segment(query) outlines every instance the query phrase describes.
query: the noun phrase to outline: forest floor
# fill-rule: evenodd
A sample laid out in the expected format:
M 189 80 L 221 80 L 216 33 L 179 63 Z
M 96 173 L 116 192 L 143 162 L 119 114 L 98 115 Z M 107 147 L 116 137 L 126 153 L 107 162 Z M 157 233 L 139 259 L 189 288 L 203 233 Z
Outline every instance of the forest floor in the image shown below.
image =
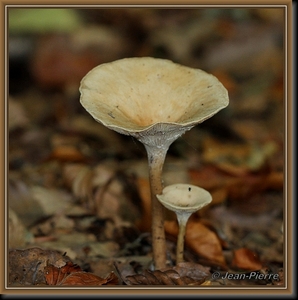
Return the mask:
M 39 32 L 36 24 L 25 23 L 29 28 L 16 24 L 24 18 L 21 10 L 17 19 L 11 11 L 9 75 L 8 124 L 8 244 L 8 286 L 90 285 L 148 285 L 227 286 L 284 286 L 285 257 L 284 246 L 284 230 L 286 223 L 284 174 L 285 164 L 284 33 L 283 9 L 172 9 L 130 8 L 124 9 L 73 10 L 77 19 L 73 29 L 62 32 L 51 27 Z M 175 215 L 167 210 L 165 224 L 168 265 L 166 269 L 156 271 L 152 266 L 151 219 L 147 155 L 144 146 L 134 138 L 116 133 L 95 121 L 80 104 L 79 83 L 87 72 L 97 65 L 125 57 L 150 56 L 169 59 L 186 66 L 202 69 L 216 76 L 228 90 L 230 102 L 228 106 L 213 117 L 194 127 L 171 145 L 167 155 L 163 171 L 164 184 L 183 183 L 197 185 L 209 191 L 213 197 L 212 203 L 191 216 L 186 228 L 184 263 L 175 265 L 178 227 Z

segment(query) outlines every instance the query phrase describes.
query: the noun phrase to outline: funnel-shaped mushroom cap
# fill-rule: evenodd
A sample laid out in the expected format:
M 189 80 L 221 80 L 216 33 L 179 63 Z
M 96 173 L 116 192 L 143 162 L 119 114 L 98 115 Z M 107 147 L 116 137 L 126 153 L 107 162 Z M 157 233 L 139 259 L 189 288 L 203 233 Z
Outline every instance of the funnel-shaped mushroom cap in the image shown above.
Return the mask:
M 228 105 L 229 100 L 227 91 L 217 78 L 201 70 L 191 68 L 174 63 L 169 60 L 146 57 L 140 58 L 125 58 L 109 63 L 101 64 L 90 71 L 81 81 L 80 90 L 81 96 L 80 101 L 84 108 L 92 115 L 94 119 L 111 129 L 123 134 L 132 135 L 146 144 L 149 137 L 160 135 L 164 140 L 167 132 L 175 137 L 166 136 L 170 143 L 187 130 L 209 118 Z
M 192 185 L 188 184 L 175 184 L 167 186 L 163 189 L 163 193 L 160 195 L 156 195 L 159 201 L 168 209 L 177 213 L 187 212 L 188 213 L 192 213 L 198 210 L 207 205 L 212 201 L 212 197 L 210 193 L 204 189 L 197 186 Z

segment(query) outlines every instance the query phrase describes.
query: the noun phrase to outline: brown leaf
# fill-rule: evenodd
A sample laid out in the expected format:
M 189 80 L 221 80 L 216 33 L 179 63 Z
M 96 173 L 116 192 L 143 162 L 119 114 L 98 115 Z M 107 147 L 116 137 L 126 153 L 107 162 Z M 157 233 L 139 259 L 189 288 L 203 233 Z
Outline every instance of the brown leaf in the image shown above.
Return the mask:
M 40 87 L 48 89 L 50 88 L 61 89 L 65 88 L 68 84 L 73 83 L 78 84 L 81 78 L 92 68 L 97 65 L 94 55 L 85 51 L 74 51 L 70 36 L 53 35 L 48 37 L 43 37 L 39 39 L 35 49 L 34 60 L 32 60 L 31 71 L 37 83 Z
M 112 285 L 117 285 L 118 283 L 118 279 L 116 275 L 113 272 L 109 274 L 106 278 L 102 278 L 94 274 L 86 272 L 74 272 L 76 273 L 72 273 L 65 278 L 60 284 L 62 286 L 91 286 Z
M 137 225 L 140 231 L 146 232 L 151 230 L 151 205 L 150 188 L 150 184 L 148 179 L 143 177 L 138 177 L 138 181 L 137 183 L 140 196 L 142 200 L 142 204 L 143 212 L 142 219 L 137 222 Z
M 214 206 L 222 203 L 226 201 L 228 197 L 228 189 L 225 187 L 221 187 L 223 188 L 214 189 L 216 190 L 210 191 L 210 192 L 212 196 L 212 206 Z M 200 209 L 198 212 L 195 213 L 198 215 L 202 215 L 202 213 Z M 211 209 L 207 205 L 205 209 Z
M 24 247 L 28 242 L 32 242 L 33 238 L 33 234 L 29 234 L 29 232 L 24 225 L 17 214 L 10 207 L 8 210 L 8 235 L 9 237 L 8 242 L 8 246 L 9 248 L 13 248 Z
M 175 283 L 172 279 L 173 273 L 175 276 L 180 275 L 174 271 L 175 272 L 171 272 L 165 271 L 157 270 L 153 272 L 156 277 L 161 281 L 163 285 L 175 285 Z
M 203 149 L 202 158 L 205 163 L 210 163 L 215 165 L 222 170 L 232 175 L 241 175 L 245 174 L 248 170 L 246 163 L 250 154 L 251 150 L 250 146 L 246 144 L 232 143 L 224 143 L 214 138 L 210 137 L 206 137 L 203 141 Z
M 177 271 L 180 275 L 182 277 L 183 277 L 187 276 L 197 280 L 202 280 L 202 278 L 205 278 L 210 275 L 209 269 L 211 268 L 207 267 L 204 267 L 203 265 L 190 262 L 182 262 L 177 265 L 172 268 Z
M 27 112 L 25 111 L 23 103 L 10 96 L 8 100 L 9 100 L 8 110 L 8 124 L 9 130 L 13 130 L 19 128 L 23 128 L 27 127 L 29 123 L 29 119 L 27 115 Z
M 244 176 L 238 178 L 238 180 L 233 184 L 229 186 L 228 191 L 229 199 L 233 201 L 238 202 L 242 200 L 246 201 L 256 195 L 258 195 L 267 191 L 273 190 L 277 191 L 281 191 L 283 186 L 283 173 L 277 172 L 270 172 L 265 174 L 259 173 L 261 174 L 248 174 Z
M 177 285 L 181 286 L 186 285 L 201 285 L 210 274 L 209 269 L 197 264 L 191 263 L 182 263 L 172 268 L 168 268 L 161 270 L 150 271 L 148 269 L 143 272 L 143 274 L 138 274 L 126 276 L 125 280 L 126 284 L 131 285 Z
M 212 71 L 212 74 L 218 78 L 220 82 L 224 85 L 227 90 L 228 90 L 229 94 L 235 93 L 237 90 L 237 85 L 234 79 L 228 73 L 221 69 L 216 69 Z M 226 27 L 224 30 L 225 30 L 226 33 Z M 226 22 L 225 25 L 227 25 Z
M 278 191 L 282 191 L 284 183 L 284 175 L 282 171 L 269 170 L 260 171 L 255 173 L 253 172 L 246 172 L 236 176 L 226 173 L 215 166 L 207 165 L 198 170 L 189 170 L 190 182 L 195 185 L 198 185 L 208 190 L 212 194 L 213 200 L 211 205 L 218 204 L 228 199 L 238 203 L 242 200 L 248 203 L 248 199 L 270 190 Z
M 170 278 L 171 278 L 171 280 L 174 284 L 175 285 L 187 285 L 193 279 L 187 280 L 190 278 L 185 276 L 183 278 L 174 268 L 166 271 L 165 270 L 166 275 Z
M 278 279 L 273 281 L 273 284 L 279 286 L 285 286 L 284 277 L 284 273 L 283 269 L 279 269 L 277 275 L 278 273 Z
M 220 169 L 215 165 L 209 164 L 207 164 L 202 166 L 199 170 L 194 169 L 190 169 L 189 171 L 190 183 L 197 185 L 211 192 L 212 191 L 223 188 L 228 191 L 229 186 L 234 184 L 237 180 L 238 176 L 236 177 L 233 175 L 227 173 Z
M 63 162 L 87 162 L 88 160 L 88 158 L 84 155 L 77 149 L 73 146 L 67 145 L 62 145 L 54 148 L 47 159 L 48 160 L 57 160 Z
M 138 191 L 133 177 L 126 173 L 118 169 L 116 165 L 111 166 L 103 164 L 99 164 L 93 168 L 83 164 L 68 164 L 63 168 L 63 173 L 66 186 L 71 189 L 73 193 L 84 205 L 91 213 L 95 213 L 98 218 L 105 219 L 111 219 L 115 224 L 119 224 L 127 222 L 133 223 L 140 219 L 141 215 Z
M 212 262 L 215 262 L 221 265 L 225 265 L 225 259 L 222 252 L 222 248 L 221 243 L 219 239 L 215 233 L 200 222 L 196 221 L 197 220 L 193 221 L 190 219 L 187 224 L 185 237 L 185 241 L 186 245 L 194 251 L 200 256 L 209 260 Z M 165 221 L 165 229 L 168 234 L 177 236 L 178 232 L 178 226 L 176 221 Z
M 76 197 L 86 204 L 84 205 L 92 211 L 94 211 L 94 204 L 92 192 L 94 187 L 93 184 L 94 171 L 88 165 L 76 163 L 68 163 L 63 168 L 63 177 L 65 185 L 71 190 L 75 197 Z
M 15 249 L 10 249 L 9 254 L 9 285 L 13 285 L 15 286 L 19 285 L 23 286 L 36 285 L 45 285 L 46 283 L 44 269 L 47 265 L 51 265 L 58 268 L 65 266 L 70 259 L 68 256 L 64 255 L 57 251 L 51 250 L 44 250 L 38 247 L 34 247 L 23 250 Z
M 202 158 L 205 163 L 210 163 L 215 165 L 222 170 L 232 175 L 237 176 L 242 176 L 251 171 L 257 171 L 261 169 L 266 163 L 278 150 L 278 146 L 275 142 L 271 141 L 262 144 L 254 143 L 223 143 L 216 139 L 210 137 L 206 137 L 203 141 L 203 151 Z
M 61 281 L 63 281 L 70 273 L 81 271 L 81 269 L 78 265 L 74 265 L 71 261 L 68 261 L 64 266 L 60 267 L 60 268 L 50 264 L 46 266 L 44 270 L 46 281 L 48 285 L 60 285 Z
M 232 264 L 235 267 L 241 269 L 254 271 L 255 270 L 259 270 L 262 268 L 262 264 L 260 260 L 259 259 L 257 254 L 251 250 L 247 248 L 239 248 L 241 249 L 234 250 L 233 255 L 234 253 Z
M 110 284 L 114 285 L 118 284 L 118 278 L 112 271 L 106 278 L 102 278 L 92 273 L 82 271 L 80 267 L 72 262 L 68 262 L 64 267 L 58 268 L 52 265 L 46 266 L 44 271 L 46 279 L 47 285 L 71 286 L 93 286 L 106 285 Z

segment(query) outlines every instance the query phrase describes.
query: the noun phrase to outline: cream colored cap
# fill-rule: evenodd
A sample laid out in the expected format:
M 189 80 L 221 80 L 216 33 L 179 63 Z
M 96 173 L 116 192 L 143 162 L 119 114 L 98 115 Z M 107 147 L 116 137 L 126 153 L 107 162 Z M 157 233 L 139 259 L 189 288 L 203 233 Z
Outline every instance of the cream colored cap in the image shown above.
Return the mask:
M 84 108 L 99 122 L 109 128 L 124 134 L 142 133 L 147 134 L 153 126 L 162 125 L 158 130 L 168 131 L 181 126 L 190 128 L 197 124 L 209 118 L 229 104 L 228 92 L 216 77 L 201 70 L 180 65 L 169 60 L 149 57 L 135 57 L 122 59 L 100 65 L 91 70 L 81 81 L 80 90 L 81 95 L 80 101 Z
M 206 190 L 195 185 L 178 183 L 176 184 L 170 185 L 164 188 L 161 195 L 156 195 L 158 199 L 165 207 L 174 212 L 179 213 L 183 212 L 192 213 L 198 210 L 207 205 L 212 201 L 212 197 L 210 193 Z

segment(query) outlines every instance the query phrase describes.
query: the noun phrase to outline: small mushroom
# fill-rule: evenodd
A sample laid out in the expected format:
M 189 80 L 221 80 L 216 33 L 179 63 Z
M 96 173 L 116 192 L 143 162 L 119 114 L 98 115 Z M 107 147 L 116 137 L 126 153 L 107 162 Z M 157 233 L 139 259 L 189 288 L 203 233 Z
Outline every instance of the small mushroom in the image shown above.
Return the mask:
M 176 214 L 179 226 L 179 230 L 177 242 L 176 255 L 176 264 L 183 262 L 184 246 L 184 240 L 186 228 L 186 225 L 191 214 L 197 211 L 207 205 L 212 201 L 212 197 L 210 193 L 204 189 L 197 186 L 192 185 L 188 184 L 174 184 L 168 186 L 163 189 L 163 193 L 159 195 L 156 195 L 159 201 L 168 209 L 175 212 Z
M 159 269 L 166 267 L 166 246 L 164 228 L 164 218 L 163 207 L 155 196 L 162 193 L 163 186 L 162 181 L 162 169 L 169 146 L 179 137 L 188 130 L 212 116 L 229 104 L 228 92 L 216 77 L 201 70 L 180 65 L 169 60 L 149 57 L 137 57 L 135 58 L 126 58 L 100 65 L 91 70 L 81 81 L 80 90 L 81 95 L 80 102 L 96 121 L 119 133 L 132 136 L 140 141 L 145 147 L 148 155 L 149 177 L 151 190 L 152 224 L 152 243 L 154 268 Z

